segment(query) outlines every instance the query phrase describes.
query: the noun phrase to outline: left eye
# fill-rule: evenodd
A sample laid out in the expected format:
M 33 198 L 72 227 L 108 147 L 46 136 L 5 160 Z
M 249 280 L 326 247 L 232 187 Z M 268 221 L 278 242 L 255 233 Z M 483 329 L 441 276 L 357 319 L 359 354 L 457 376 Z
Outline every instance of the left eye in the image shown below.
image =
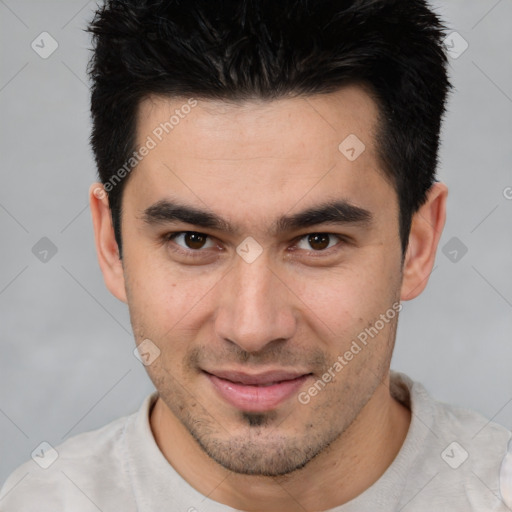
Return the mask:
M 195 232 L 190 232 L 181 232 L 170 234 L 166 237 L 168 240 L 172 240 L 176 242 L 178 246 L 179 246 L 185 249 L 193 250 L 198 251 L 196 250 L 204 249 L 209 237 L 203 233 Z M 213 247 L 216 245 L 210 240 L 210 247 L 206 246 L 206 248 Z M 175 241 L 182 240 L 185 245 L 181 245 L 181 244 Z
M 297 246 L 300 248 L 311 251 L 311 249 L 304 247 L 299 247 L 303 240 L 307 244 L 316 252 L 323 251 L 330 248 L 336 244 L 334 243 L 331 245 L 332 238 L 338 239 L 338 242 L 342 237 L 328 233 L 313 233 L 303 236 Z

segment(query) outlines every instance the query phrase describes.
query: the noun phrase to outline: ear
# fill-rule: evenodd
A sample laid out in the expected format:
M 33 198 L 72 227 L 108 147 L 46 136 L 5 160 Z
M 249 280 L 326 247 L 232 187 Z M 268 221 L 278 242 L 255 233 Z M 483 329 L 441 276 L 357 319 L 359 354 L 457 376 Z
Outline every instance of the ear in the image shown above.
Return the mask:
M 119 252 L 117 243 L 115 239 L 111 215 L 107 193 L 101 183 L 93 183 L 89 190 L 89 198 L 94 230 L 95 242 L 98 259 L 105 283 L 110 292 L 117 298 L 123 302 L 127 302 L 125 287 L 124 274 L 122 262 L 119 256 Z
M 408 247 L 403 267 L 403 275 L 401 291 L 401 300 L 410 300 L 418 296 L 425 288 L 432 270 L 438 245 L 446 219 L 446 201 L 449 190 L 445 184 L 437 182 L 432 185 L 427 194 L 427 200 L 413 216 L 412 221 Z

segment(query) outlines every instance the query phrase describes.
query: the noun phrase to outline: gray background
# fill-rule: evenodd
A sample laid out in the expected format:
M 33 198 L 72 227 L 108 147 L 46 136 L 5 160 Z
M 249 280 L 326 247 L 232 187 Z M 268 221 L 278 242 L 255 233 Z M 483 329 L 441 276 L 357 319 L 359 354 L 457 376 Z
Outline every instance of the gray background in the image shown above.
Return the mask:
M 127 307 L 111 296 L 104 285 L 96 257 L 87 194 L 90 183 L 95 180 L 95 168 L 88 142 L 90 127 L 86 63 L 89 56 L 89 36 L 82 31 L 96 4 L 90 1 L 0 1 L 1 61 L 0 92 L 1 120 L 1 147 L 0 230 L 2 234 L 0 283 L 0 483 L 44 440 L 56 446 L 68 437 L 101 426 L 118 417 L 134 412 L 153 387 L 142 366 L 135 357 Z M 392 366 L 421 381 L 437 399 L 472 408 L 512 428 L 512 228 L 512 178 L 512 70 L 510 52 L 512 45 L 512 0 L 453 0 L 433 4 L 449 25 L 469 43 L 469 48 L 456 59 L 451 59 L 451 75 L 457 90 L 451 96 L 444 128 L 439 178 L 449 186 L 448 218 L 429 285 L 420 298 L 405 304 L 400 318 L 396 351 Z M 60 44 L 52 55 L 44 60 L 30 47 L 33 40 L 45 30 Z M 58 253 L 41 262 L 31 250 L 42 237 L 50 238 Z M 457 262 L 453 260 L 453 246 L 458 251 Z M 461 243 L 468 249 L 461 258 Z

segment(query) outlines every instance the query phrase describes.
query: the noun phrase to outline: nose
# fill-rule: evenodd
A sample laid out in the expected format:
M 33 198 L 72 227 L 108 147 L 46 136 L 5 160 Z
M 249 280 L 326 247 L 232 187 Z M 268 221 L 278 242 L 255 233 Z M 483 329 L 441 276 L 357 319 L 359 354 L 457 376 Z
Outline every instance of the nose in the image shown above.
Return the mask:
M 246 352 L 255 353 L 263 350 L 266 346 L 275 342 L 290 339 L 295 333 L 297 326 L 296 318 L 294 314 L 294 295 L 286 285 L 282 277 L 270 268 L 264 253 L 250 264 L 240 258 L 235 262 L 235 267 L 228 274 L 224 280 L 220 293 L 215 323 L 216 334 L 220 338 L 234 343 Z

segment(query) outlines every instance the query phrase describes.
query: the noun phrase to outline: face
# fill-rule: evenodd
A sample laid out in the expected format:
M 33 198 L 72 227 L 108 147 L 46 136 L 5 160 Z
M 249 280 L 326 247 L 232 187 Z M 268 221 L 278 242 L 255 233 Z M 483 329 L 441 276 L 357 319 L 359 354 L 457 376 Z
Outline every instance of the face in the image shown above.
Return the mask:
M 378 108 L 362 88 L 351 86 L 331 94 L 301 98 L 228 104 L 222 102 L 151 98 L 140 105 L 137 133 L 138 146 L 152 146 L 133 171 L 123 193 L 122 233 L 124 282 L 136 343 L 151 347 L 152 361 L 146 368 L 160 396 L 174 418 L 182 424 L 212 459 L 233 472 L 277 476 L 301 468 L 335 441 L 360 414 L 387 375 L 395 336 L 402 275 L 397 195 L 380 168 L 374 141 Z

